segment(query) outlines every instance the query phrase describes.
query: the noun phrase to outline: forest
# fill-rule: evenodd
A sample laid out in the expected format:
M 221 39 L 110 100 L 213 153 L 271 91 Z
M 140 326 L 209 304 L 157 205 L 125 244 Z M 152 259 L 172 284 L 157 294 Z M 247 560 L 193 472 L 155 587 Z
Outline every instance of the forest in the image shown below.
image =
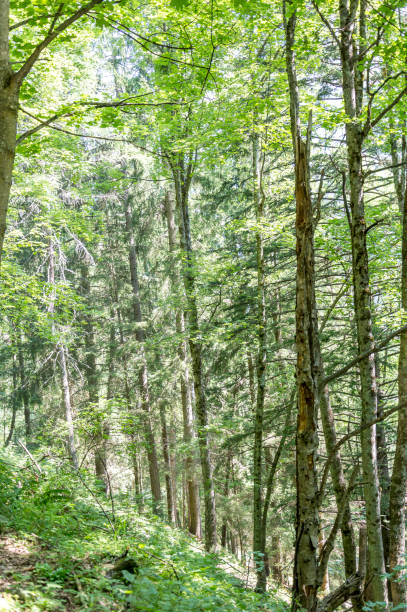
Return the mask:
M 0 0 L 0 611 L 81 610 L 330 612 L 334 610 L 376 611 L 407 610 L 406 516 L 407 472 L 407 5 L 405 0 Z

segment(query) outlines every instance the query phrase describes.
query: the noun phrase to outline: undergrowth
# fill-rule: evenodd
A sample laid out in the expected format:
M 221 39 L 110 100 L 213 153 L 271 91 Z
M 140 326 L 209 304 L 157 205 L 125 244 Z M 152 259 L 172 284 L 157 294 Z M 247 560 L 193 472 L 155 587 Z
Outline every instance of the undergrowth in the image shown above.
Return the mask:
M 42 468 L 42 473 L 24 463 L 15 454 L 0 455 L 0 526 L 2 579 L 0 583 L 0 611 L 13 610 L 95 610 L 99 611 L 134 610 L 157 612 L 218 611 L 286 610 L 286 605 L 275 591 L 262 596 L 245 587 L 245 571 L 235 558 L 224 554 L 205 554 L 198 542 L 181 530 L 174 529 L 156 517 L 137 514 L 135 501 L 126 496 L 115 496 L 113 506 L 100 490 L 90 475 L 82 471 L 80 475 L 50 460 Z M 130 571 L 114 569 L 119 557 L 132 560 L 134 568 Z

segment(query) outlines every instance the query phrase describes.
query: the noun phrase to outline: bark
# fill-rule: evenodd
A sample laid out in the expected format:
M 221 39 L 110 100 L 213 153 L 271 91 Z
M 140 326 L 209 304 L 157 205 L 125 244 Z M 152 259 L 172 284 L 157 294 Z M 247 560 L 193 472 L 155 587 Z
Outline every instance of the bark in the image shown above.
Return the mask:
M 65 415 L 67 427 L 67 443 L 69 456 L 75 470 L 78 469 L 78 463 L 73 420 L 73 414 L 69 381 L 69 376 L 67 362 L 67 350 L 65 346 L 61 345 L 59 349 L 59 360 L 61 371 L 61 377 L 63 401 L 65 411 Z
M 94 454 L 95 466 L 95 475 L 104 485 L 105 491 L 108 491 L 108 484 L 106 442 L 108 434 L 108 426 L 100 419 L 99 410 L 99 399 L 98 376 L 96 361 L 96 352 L 94 331 L 92 318 L 88 311 L 83 314 L 83 327 L 85 351 L 84 362 L 89 402 L 95 412 L 94 420 L 95 424 L 95 450 Z M 87 302 L 87 308 L 90 307 L 91 290 L 88 267 L 85 262 L 81 267 L 81 293 L 83 297 Z
M 143 494 L 142 475 L 140 457 L 138 451 L 139 446 L 138 442 L 138 438 L 133 425 L 130 435 L 129 453 L 133 468 L 135 491 L 136 501 L 140 514 L 143 510 Z M 111 314 L 112 320 L 115 314 L 117 321 L 117 326 L 120 346 L 124 349 L 125 345 L 125 341 L 121 311 L 119 304 L 117 283 L 115 267 L 112 263 L 110 267 L 111 279 L 111 297 L 114 310 Z M 133 408 L 130 389 L 128 369 L 126 355 L 122 361 L 124 381 L 124 396 L 128 413 L 129 414 L 133 413 Z M 110 338 L 111 340 L 110 350 L 111 354 L 111 362 L 113 365 L 113 360 L 116 350 L 114 343 L 115 331 L 112 323 L 111 334 Z M 111 399 L 110 394 L 107 399 Z M 110 243 L 110 248 L 113 248 Z
M 17 342 L 17 349 L 19 369 L 20 385 L 21 389 L 20 394 L 22 400 L 24 411 L 25 435 L 26 441 L 29 441 L 32 432 L 31 423 L 30 405 L 29 392 L 28 385 L 25 372 L 25 363 L 22 344 L 21 332 Z
M 132 221 L 132 214 L 131 201 L 128 196 L 124 203 L 125 223 L 129 246 L 129 261 L 131 281 L 133 297 L 133 321 L 136 326 L 135 336 L 139 344 L 139 361 L 138 384 L 140 392 L 143 415 L 143 422 L 149 469 L 150 482 L 153 501 L 153 510 L 160 515 L 162 514 L 161 502 L 161 493 L 159 472 L 155 439 L 152 427 L 151 418 L 151 408 L 149 390 L 147 362 L 144 348 L 145 336 L 144 325 L 141 308 L 139 283 L 138 276 L 137 256 Z
M 283 584 L 282 565 L 282 558 L 281 551 L 280 538 L 277 532 L 274 533 L 276 534 L 272 534 L 272 540 L 271 551 L 272 549 L 271 558 L 271 573 L 273 580 L 278 584 Z
M 326 593 L 329 592 L 329 574 L 328 567 L 327 567 L 324 573 L 322 582 L 321 587 L 322 592 Z M 323 551 L 325 542 L 322 529 L 321 527 L 319 534 L 319 538 L 318 547 L 319 555 L 320 557 Z
M 0 65 L 0 177 L 0 263 L 2 253 L 6 224 L 8 206 L 12 181 L 12 176 L 16 146 L 16 140 L 19 88 L 12 76 L 12 72 L 7 60 L 2 59 L 3 53 L 1 50 Z M 4 0 L 0 0 L 0 23 L 4 24 L 4 6 L 8 3 Z M 4 46 L 3 37 L 2 26 L 0 29 L 0 48 Z
M 324 384 L 324 377 L 325 379 L 319 336 L 318 334 L 315 339 L 315 346 L 319 363 L 318 376 L 318 384 L 320 393 L 319 400 L 320 415 L 323 429 L 325 444 L 328 457 L 331 457 L 330 468 L 330 472 L 337 508 L 341 507 L 342 503 L 345 503 L 341 527 L 342 547 L 343 546 L 345 574 L 346 578 L 351 578 L 356 572 L 356 545 L 352 520 L 349 500 L 345 498 L 347 488 L 344 473 L 340 450 L 336 447 L 337 441 L 335 419 L 331 404 L 328 384 Z M 360 612 L 363 606 L 363 602 L 361 597 L 353 597 L 352 604 L 354 610 Z
M 169 437 L 167 425 L 165 401 L 160 402 L 160 416 L 162 432 L 162 441 L 165 475 L 165 479 L 167 499 L 167 507 L 168 521 L 175 527 L 177 519 L 176 514 L 176 505 L 174 495 L 173 482 L 171 476 L 170 451 Z
M 393 575 L 391 581 L 391 593 L 394 606 L 401 605 L 407 606 L 406 570 L 395 570 L 396 567 L 405 566 L 405 503 L 407 491 L 407 331 L 403 331 L 400 337 L 400 347 L 398 367 L 398 419 L 396 447 L 390 487 L 389 516 L 389 561 L 390 571 Z M 402 259 L 401 282 L 401 304 L 403 313 L 407 313 L 407 194 L 406 185 L 404 185 L 404 196 L 402 220 Z
M 191 396 L 187 346 L 185 339 L 185 317 L 182 308 L 178 306 L 175 317 L 175 327 L 177 335 L 180 339 L 177 349 L 180 366 L 180 377 L 181 399 L 183 419 L 183 438 L 187 448 L 184 461 L 186 482 L 186 487 L 188 514 L 188 531 L 197 537 L 201 538 L 201 522 L 199 502 L 199 488 L 195 471 L 195 458 L 193 450 L 193 444 L 195 437 Z M 177 249 L 177 242 L 174 204 L 169 192 L 166 192 L 164 203 L 167 224 L 170 255 L 174 256 Z M 171 263 L 171 282 L 173 291 L 177 290 L 180 284 L 180 277 L 174 259 Z
M 353 598 L 359 594 L 360 590 L 360 575 L 354 575 L 349 578 L 341 585 L 320 602 L 318 603 L 317 612 L 332 612 L 341 606 L 346 601 L 350 598 Z
M 176 200 L 179 218 L 180 247 L 183 255 L 182 262 L 182 271 L 188 309 L 188 338 L 193 370 L 198 440 L 203 484 L 205 511 L 205 547 L 207 551 L 214 551 L 217 547 L 216 516 L 216 506 L 209 438 L 207 429 L 208 421 L 207 405 L 203 361 L 203 349 L 200 334 L 197 303 L 195 288 L 195 267 L 190 228 L 188 195 L 192 177 L 193 163 L 191 158 L 186 167 L 184 157 L 178 156 L 171 164 L 175 186 Z
M 318 576 L 317 556 L 319 527 L 319 500 L 316 467 L 316 458 L 318 445 L 317 426 L 318 403 L 317 364 L 314 341 L 318 333 L 315 302 L 314 226 L 309 180 L 308 145 L 302 140 L 299 116 L 299 99 L 293 46 L 295 38 L 296 15 L 295 10 L 287 20 L 285 14 L 286 64 L 289 85 L 291 128 L 295 165 L 296 237 L 296 253 L 297 259 L 296 292 L 297 406 L 296 462 L 297 505 L 296 514 L 296 535 L 293 589 L 293 610 L 304 608 L 315 611 L 317 604 Z
M 17 376 L 18 372 L 17 361 L 17 356 L 14 350 L 13 352 L 12 359 L 12 381 L 13 387 L 11 396 L 12 398 L 12 416 L 11 420 L 9 433 L 5 441 L 4 446 L 7 447 L 12 439 L 14 433 L 17 411 L 19 403 L 18 398 L 18 387 Z
M 248 371 L 249 379 L 250 402 L 251 410 L 254 410 L 255 404 L 255 400 L 256 394 L 255 394 L 254 371 L 254 367 L 252 355 L 250 351 L 248 349 L 247 356 Z
M 282 434 L 277 448 L 274 455 L 273 461 L 271 461 L 266 483 L 266 490 L 262 513 L 262 550 L 265 554 L 267 519 L 274 482 L 275 477 L 278 468 L 279 460 L 284 449 L 289 432 L 289 427 L 291 419 L 292 407 L 294 400 L 293 394 L 290 400 L 290 404 L 286 416 L 283 433 Z
M 264 561 L 265 547 L 265 538 L 263 530 L 262 472 L 263 466 L 263 424 L 264 412 L 266 361 L 266 322 L 265 295 L 264 248 L 261 227 L 264 214 L 264 196 L 261 185 L 261 161 L 260 140 L 257 134 L 252 135 L 252 168 L 253 192 L 257 226 L 256 235 L 257 292 L 257 351 L 256 368 L 257 390 L 254 418 L 253 474 L 253 552 L 257 579 L 256 590 L 262 592 L 266 590 L 267 580 Z
M 226 462 L 226 466 L 224 480 L 224 484 L 223 495 L 226 501 L 229 495 L 229 488 L 231 467 L 232 455 L 231 449 L 229 449 L 227 455 Z M 227 537 L 227 523 L 228 525 L 227 515 L 225 514 L 222 524 L 221 529 L 221 545 L 224 549 L 226 547 Z
M 330 473 L 337 506 L 340 507 L 346 493 L 346 484 L 340 451 L 336 448 L 337 440 L 334 416 L 331 404 L 328 386 L 325 384 L 320 394 L 320 413 L 323 429 L 326 448 L 328 456 L 332 456 L 332 460 L 330 466 Z M 349 501 L 346 499 L 341 529 L 342 544 L 344 557 L 345 574 L 346 578 L 350 578 L 357 572 L 356 561 L 356 545 Z M 362 610 L 363 604 L 361 597 L 353 597 L 352 604 L 354 610 L 358 611 Z M 321 363 L 321 379 L 323 379 L 322 361 Z
M 362 587 L 364 586 L 364 582 L 366 577 L 367 565 L 367 537 L 366 524 L 362 523 L 359 527 L 359 545 L 358 568 L 358 573 L 361 577 L 362 583 Z
M 19 91 L 19 87 L 13 78 L 13 72 L 11 68 L 9 54 L 9 0 L 0 0 L 0 127 L 0 244 L 0 263 L 6 226 L 6 221 L 11 184 L 16 145 L 17 119 Z
M 376 440 L 377 450 L 378 472 L 380 487 L 380 493 L 382 528 L 382 534 L 384 557 L 386 572 L 389 572 L 389 506 L 390 476 L 387 449 L 387 443 L 384 422 L 378 422 L 376 426 Z M 377 353 L 375 354 L 375 363 L 377 382 L 377 396 L 378 400 L 377 411 L 377 417 L 382 417 L 383 413 L 383 394 L 380 388 L 379 379 L 380 381 L 380 365 Z M 389 597 L 391 600 L 391 594 L 389 591 Z
M 344 105 L 348 120 L 345 125 L 350 191 L 352 262 L 355 315 L 359 353 L 372 350 L 374 345 L 370 304 L 370 286 L 366 240 L 366 227 L 364 206 L 362 161 L 364 132 L 360 117 L 362 111 L 364 75 L 355 55 L 363 49 L 365 33 L 365 0 L 349 4 L 347 0 L 340 0 L 339 7 L 341 32 L 340 37 L 340 48 Z M 385 567 L 382 534 L 376 439 L 376 426 L 362 429 L 361 436 L 362 462 L 368 543 L 368 578 L 373 600 L 387 603 L 387 591 L 384 577 Z M 358 363 L 361 383 L 362 425 L 375 419 L 377 415 L 377 390 L 374 354 L 372 353 Z M 359 21 L 360 48 L 356 42 L 355 28 Z M 357 10 L 359 6 L 359 20 L 357 20 Z
M 407 145 L 407 139 L 405 135 L 402 136 L 400 146 L 393 132 L 390 137 L 391 156 L 393 168 L 392 167 L 393 179 L 400 213 L 403 214 L 405 194 L 407 181 L 406 180 Z M 390 119 L 390 129 L 395 130 L 394 122 Z M 402 131 L 405 131 L 405 121 L 403 125 L 398 128 Z
M 177 428 L 174 416 L 174 414 L 171 415 L 169 433 L 168 437 L 169 443 L 169 456 L 170 476 L 173 494 L 174 512 L 176 522 L 176 526 L 181 527 L 181 521 L 177 505 L 177 474 L 176 451 L 177 444 L 176 443 L 176 432 Z

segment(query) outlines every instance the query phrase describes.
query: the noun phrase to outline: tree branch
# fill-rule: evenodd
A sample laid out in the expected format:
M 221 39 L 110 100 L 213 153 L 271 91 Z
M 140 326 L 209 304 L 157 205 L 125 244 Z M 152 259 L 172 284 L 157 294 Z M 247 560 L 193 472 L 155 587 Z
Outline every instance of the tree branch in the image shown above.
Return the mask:
M 352 367 L 370 355 L 378 352 L 384 348 L 389 342 L 391 340 L 407 330 L 407 323 L 387 336 L 378 344 L 374 347 L 360 354 L 355 358 L 350 361 L 344 366 L 332 374 L 325 377 L 321 384 L 321 388 L 332 381 L 342 376 L 348 372 Z
M 71 25 L 79 19 L 95 6 L 104 2 L 104 0 L 91 0 L 81 7 L 61 23 L 58 27 L 54 28 L 55 23 L 53 23 L 47 35 L 35 48 L 18 72 L 15 73 L 14 78 L 18 84 L 22 83 L 29 73 L 38 59 L 43 50 L 47 48 L 53 40 L 59 36 L 63 32 Z M 61 10 L 60 6 L 54 17 L 54 21 L 58 16 Z
M 344 436 L 336 443 L 328 457 L 325 464 L 319 492 L 320 499 L 323 496 L 329 472 L 330 466 L 337 452 L 343 444 L 366 429 L 367 429 L 382 421 L 405 406 L 402 405 L 398 405 L 388 410 L 378 417 L 368 422 L 353 430 Z

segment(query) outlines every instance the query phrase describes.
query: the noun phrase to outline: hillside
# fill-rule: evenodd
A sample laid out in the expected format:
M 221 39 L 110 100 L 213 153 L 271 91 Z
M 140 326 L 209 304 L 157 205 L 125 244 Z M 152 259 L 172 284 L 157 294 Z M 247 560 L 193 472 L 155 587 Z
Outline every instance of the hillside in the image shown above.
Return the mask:
M 86 473 L 76 475 L 71 471 L 58 470 L 51 464 L 38 470 L 18 460 L 15 456 L 3 454 L 0 460 L 0 497 L 3 513 L 0 517 L 0 611 L 41 610 L 139 610 L 155 612 L 180 611 L 284 610 L 284 602 L 275 592 L 260 596 L 246 584 L 252 580 L 236 558 L 226 554 L 205 554 L 200 544 L 181 530 L 174 529 L 155 517 L 138 515 L 131 497 L 123 496 L 108 500 Z

